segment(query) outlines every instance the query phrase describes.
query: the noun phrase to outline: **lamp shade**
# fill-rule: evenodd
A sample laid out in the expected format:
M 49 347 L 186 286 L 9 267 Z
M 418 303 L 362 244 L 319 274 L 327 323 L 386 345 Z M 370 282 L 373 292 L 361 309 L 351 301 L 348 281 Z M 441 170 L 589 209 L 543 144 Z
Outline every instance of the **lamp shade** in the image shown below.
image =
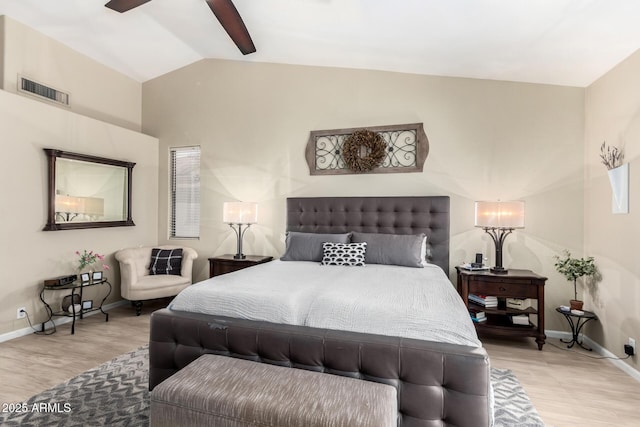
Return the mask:
M 88 197 L 82 197 L 84 205 L 83 214 L 91 216 L 104 216 L 104 198 Z
M 225 202 L 223 206 L 223 222 L 233 224 L 250 224 L 257 223 L 258 206 L 257 203 L 247 202 Z
M 91 216 L 104 216 L 104 199 L 92 197 L 80 197 L 64 195 L 55 195 L 55 211 L 62 213 L 83 214 Z
M 82 201 L 80 197 L 77 197 L 65 195 L 55 195 L 55 212 L 79 214 L 83 212 L 84 207 Z
M 524 201 L 477 201 L 475 204 L 475 226 L 485 228 L 510 229 L 524 228 Z

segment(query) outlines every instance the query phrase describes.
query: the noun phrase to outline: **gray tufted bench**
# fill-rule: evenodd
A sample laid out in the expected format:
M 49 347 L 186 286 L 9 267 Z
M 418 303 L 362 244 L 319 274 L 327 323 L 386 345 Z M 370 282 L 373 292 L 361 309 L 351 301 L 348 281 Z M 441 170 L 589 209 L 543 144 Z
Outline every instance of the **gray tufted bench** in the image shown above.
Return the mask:
M 150 395 L 150 425 L 154 427 L 161 426 L 207 426 L 226 427 L 253 426 L 286 427 L 344 426 L 389 427 L 397 425 L 397 402 L 396 389 L 392 386 L 350 378 L 214 355 L 205 354 L 155 387 Z

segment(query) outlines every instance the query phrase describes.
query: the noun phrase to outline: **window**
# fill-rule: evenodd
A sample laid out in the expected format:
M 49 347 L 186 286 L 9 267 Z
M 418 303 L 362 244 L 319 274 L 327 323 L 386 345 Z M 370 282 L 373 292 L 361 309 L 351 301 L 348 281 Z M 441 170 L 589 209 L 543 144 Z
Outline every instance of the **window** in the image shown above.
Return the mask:
M 170 238 L 199 238 L 200 222 L 200 147 L 179 147 L 170 149 L 170 211 Z

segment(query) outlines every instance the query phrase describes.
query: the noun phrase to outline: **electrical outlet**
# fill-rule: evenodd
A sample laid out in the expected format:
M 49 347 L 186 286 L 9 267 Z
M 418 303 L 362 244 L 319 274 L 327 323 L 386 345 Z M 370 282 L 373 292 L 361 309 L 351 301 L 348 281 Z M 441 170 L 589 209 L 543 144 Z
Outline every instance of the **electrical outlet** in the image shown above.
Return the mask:
M 26 317 L 26 309 L 25 307 L 21 307 L 17 309 L 17 313 L 16 318 L 18 319 L 22 319 Z
M 632 347 L 633 349 L 633 353 L 634 355 L 637 354 L 636 351 L 636 344 L 635 339 L 634 339 L 630 337 L 628 339 L 628 345 Z

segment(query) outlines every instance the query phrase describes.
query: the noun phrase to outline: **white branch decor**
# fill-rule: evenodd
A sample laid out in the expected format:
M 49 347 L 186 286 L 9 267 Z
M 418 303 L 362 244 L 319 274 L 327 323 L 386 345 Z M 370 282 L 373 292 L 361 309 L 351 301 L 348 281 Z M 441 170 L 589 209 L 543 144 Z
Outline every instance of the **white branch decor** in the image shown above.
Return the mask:
M 624 154 L 624 149 L 622 148 L 607 146 L 606 141 L 601 145 L 600 152 L 600 157 L 603 164 L 608 168 L 608 174 L 612 190 L 612 213 L 617 214 L 625 214 L 629 213 L 629 164 L 623 164 Z
M 607 146 L 605 141 L 601 146 L 600 152 L 601 152 L 600 156 L 602 160 L 602 163 L 606 166 L 608 170 L 614 169 L 622 165 L 622 162 L 624 158 L 624 149 L 618 149 L 618 147 L 613 147 Z
M 627 163 L 612 169 L 608 170 L 608 174 L 612 190 L 612 213 L 617 214 L 629 214 L 629 164 Z

